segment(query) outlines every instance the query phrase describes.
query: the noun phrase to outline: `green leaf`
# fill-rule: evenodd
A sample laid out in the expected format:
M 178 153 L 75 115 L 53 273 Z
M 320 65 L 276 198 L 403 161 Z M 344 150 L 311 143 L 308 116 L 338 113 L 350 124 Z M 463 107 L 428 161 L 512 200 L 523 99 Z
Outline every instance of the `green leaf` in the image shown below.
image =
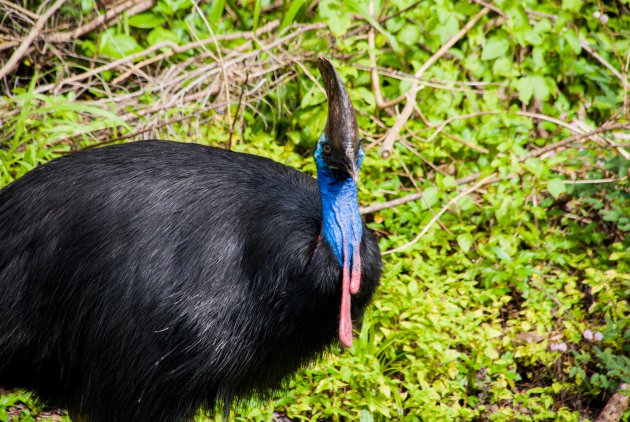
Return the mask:
M 533 94 L 534 87 L 529 77 L 523 77 L 518 80 L 514 84 L 519 93 L 519 98 L 523 103 L 528 104 Z
M 503 57 L 496 59 L 493 65 L 493 73 L 497 76 L 509 76 L 512 65 L 512 61 L 509 58 Z
M 415 25 L 405 25 L 401 31 L 397 34 L 397 39 L 406 45 L 411 46 L 417 43 L 421 36 L 419 28 Z
M 493 345 L 488 344 L 485 349 L 484 351 L 484 355 L 488 357 L 489 359 L 494 360 L 495 360 L 499 358 L 499 354 L 496 349 L 491 346 Z
M 519 91 L 519 99 L 524 103 L 528 104 L 532 96 L 544 101 L 548 100 L 551 93 L 544 77 L 537 75 L 532 75 L 530 76 L 526 76 L 521 78 L 514 83 L 515 88 Z
M 169 41 L 173 42 L 177 44 L 179 40 L 176 34 L 169 30 L 161 28 L 156 28 L 151 31 L 147 37 L 147 41 L 148 41 L 150 45 L 155 45 L 164 42 Z
M 485 43 L 482 54 L 482 60 L 491 60 L 503 56 L 507 51 L 509 47 L 509 40 L 502 38 L 491 38 Z
M 455 188 L 457 185 L 455 178 L 451 176 L 447 176 L 442 179 L 438 181 L 438 186 L 443 190 L 449 189 L 451 188 Z
M 511 220 L 512 206 L 512 202 L 510 198 L 507 198 L 502 201 L 500 206 L 495 210 L 495 214 L 497 218 L 497 221 L 501 224 L 508 224 Z
M 333 0 L 321 0 L 319 3 L 319 15 L 326 23 L 335 36 L 342 36 L 350 26 L 351 22 L 351 15 L 349 10 L 344 7 L 345 2 L 340 2 Z
M 428 209 L 432 207 L 437 201 L 438 200 L 439 192 L 436 188 L 432 187 L 429 187 L 422 192 L 422 198 L 421 202 L 423 206 L 423 208 Z
M 320 104 L 326 101 L 326 96 L 317 86 L 313 85 L 302 98 L 300 106 L 302 108 L 307 108 L 307 107 Z
M 509 254 L 504 248 L 498 246 L 494 246 L 490 248 L 495 255 L 495 256 L 503 261 L 507 262 L 511 262 L 512 260 L 511 256 Z
M 258 25 L 262 8 L 262 0 L 255 0 L 254 10 L 253 19 L 253 28 L 255 31 L 258 27 Z
M 112 28 L 102 33 L 99 43 L 98 52 L 99 50 L 100 55 L 118 59 L 137 52 L 141 51 L 142 47 L 137 43 L 135 39 L 130 36 L 123 34 L 116 34 Z
M 161 26 L 164 22 L 164 18 L 155 14 L 150 12 L 146 12 L 130 17 L 128 20 L 129 25 L 136 28 L 149 29 L 155 28 Z
M 471 251 L 470 250 L 472 246 L 473 240 L 473 239 L 472 235 L 470 233 L 467 233 L 457 236 L 457 241 L 460 248 L 465 252 Z
M 626 257 L 627 254 L 624 252 L 614 252 L 609 256 L 609 260 L 613 261 L 618 260 L 622 258 Z
M 532 58 L 535 65 L 536 70 L 540 71 L 544 71 L 544 67 L 545 69 L 547 62 L 546 64 L 545 58 L 546 50 L 540 46 L 535 46 L 533 49 L 532 54 Z
M 216 24 L 223 14 L 225 6 L 225 0 L 215 0 L 211 2 L 212 7 L 208 16 L 208 21 L 212 27 L 216 27 Z
M 280 29 L 282 29 L 294 22 L 296 16 L 305 3 L 305 0 L 298 0 L 294 1 L 289 3 L 291 3 L 281 22 Z
M 553 179 L 548 181 L 547 186 L 547 191 L 555 198 L 557 198 L 562 194 L 566 192 L 566 186 L 561 179 Z
M 525 163 L 524 167 L 530 172 L 538 179 L 543 179 L 545 173 L 547 169 L 543 164 L 542 161 L 534 157 L 532 157 L 527 159 Z
M 412 280 L 408 283 L 407 288 L 408 292 L 413 295 L 416 295 L 418 291 L 418 284 L 416 280 Z
M 165 1 L 170 5 L 170 8 L 173 13 L 178 12 L 176 11 L 184 10 L 191 7 L 192 5 L 192 0 L 169 0 Z
M 582 0 L 563 0 L 562 5 L 562 9 L 567 10 L 573 12 L 579 12 L 582 6 L 583 2 Z
M 394 51 L 398 51 L 399 47 L 395 37 L 393 36 L 387 31 L 382 27 L 378 20 L 376 20 L 368 11 L 366 2 L 361 2 L 354 0 L 345 0 L 343 3 L 347 4 L 351 12 L 358 14 L 370 24 L 374 28 L 385 37 L 391 46 Z
M 449 15 L 446 20 L 446 21 L 441 23 L 434 31 L 439 36 L 442 43 L 444 43 L 450 39 L 450 37 L 454 35 L 460 29 L 459 22 L 454 15 Z
M 360 422 L 374 422 L 374 419 L 371 412 L 369 410 L 365 409 L 364 409 L 361 411 Z
M 576 54 L 580 54 L 582 49 L 578 34 L 571 28 L 569 28 L 563 35 L 568 44 L 571 48 Z

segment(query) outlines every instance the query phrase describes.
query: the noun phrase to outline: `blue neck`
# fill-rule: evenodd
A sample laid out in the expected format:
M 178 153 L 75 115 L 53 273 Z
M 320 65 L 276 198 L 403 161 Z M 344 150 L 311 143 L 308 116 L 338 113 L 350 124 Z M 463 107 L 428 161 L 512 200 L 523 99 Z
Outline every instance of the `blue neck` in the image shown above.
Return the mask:
M 357 187 L 355 181 L 351 179 L 341 180 L 336 180 L 334 175 L 330 169 L 318 167 L 318 181 L 323 208 L 323 221 L 322 234 L 332 249 L 340 264 L 343 265 L 343 256 L 344 242 L 348 250 L 348 262 L 352 262 L 353 253 L 356 245 L 360 245 L 362 233 L 362 226 L 357 197 Z
M 349 295 L 358 293 L 360 287 L 361 273 L 360 247 L 363 227 L 358 205 L 356 181 L 349 177 L 339 176 L 339 170 L 333 170 L 326 157 L 324 146 L 330 154 L 330 147 L 324 134 L 322 135 L 314 154 L 317 167 L 319 189 L 322 202 L 323 216 L 322 235 L 331 248 L 340 265 L 342 271 L 341 296 L 339 327 L 339 339 L 344 346 L 351 347 L 352 341 L 351 300 Z M 359 158 L 356 169 L 362 165 L 363 153 L 359 148 Z
M 344 265 L 344 243 L 348 253 L 347 263 L 353 262 L 352 258 L 355 252 L 355 248 L 360 245 L 362 234 L 362 222 L 359 211 L 356 182 L 351 178 L 340 180 L 335 177 L 334 171 L 318 162 L 317 169 L 319 189 L 323 208 L 323 220 L 322 235 L 330 246 L 340 265 Z

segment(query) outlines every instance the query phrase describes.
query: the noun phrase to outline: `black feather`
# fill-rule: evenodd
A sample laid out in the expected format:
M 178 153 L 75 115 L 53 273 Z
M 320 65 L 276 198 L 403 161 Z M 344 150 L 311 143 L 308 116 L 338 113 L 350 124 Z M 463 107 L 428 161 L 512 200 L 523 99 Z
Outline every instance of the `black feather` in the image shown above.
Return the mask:
M 77 152 L 42 165 L 0 191 L 0 386 L 30 389 L 52 404 L 65 406 L 93 421 L 189 421 L 199 407 L 211 408 L 215 403 L 277 387 L 282 379 L 336 341 L 341 292 L 340 267 L 325 240 L 319 238 L 322 222 L 322 204 L 314 178 L 268 159 L 198 145 L 159 141 L 146 141 Z M 363 274 L 360 294 L 353 296 L 353 318 L 359 318 L 378 284 L 382 263 L 375 238 L 365 226 L 361 248 Z

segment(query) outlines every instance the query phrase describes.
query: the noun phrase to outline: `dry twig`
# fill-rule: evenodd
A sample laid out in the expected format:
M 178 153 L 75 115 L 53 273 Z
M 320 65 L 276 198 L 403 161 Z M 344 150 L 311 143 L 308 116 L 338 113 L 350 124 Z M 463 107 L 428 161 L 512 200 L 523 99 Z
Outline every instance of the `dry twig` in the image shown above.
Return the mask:
M 409 194 L 403 197 L 398 198 L 388 201 L 379 203 L 364 207 L 361 207 L 360 212 L 362 215 L 374 213 L 383 210 L 397 207 L 397 206 L 401 205 L 418 200 L 422 198 L 422 192 L 414 192 L 416 193 Z M 456 180 L 454 184 L 459 185 L 466 184 L 474 181 L 478 179 L 481 173 L 476 173 L 469 176 Z
M 627 77 L 625 77 L 611 64 L 600 55 L 594 49 L 590 47 L 588 43 L 584 38 L 580 37 L 580 41 L 581 47 L 608 69 L 612 72 L 611 73 L 620 80 L 625 89 L 630 89 L 630 84 L 628 81 Z
M 37 21 L 26 37 L 0 70 L 0 79 L 2 79 L 8 74 L 14 70 L 28 50 L 31 44 L 40 33 L 48 20 L 66 0 L 57 0 Z
M 383 252 L 383 255 L 395 253 L 402 251 L 412 246 L 420 240 L 428 231 L 434 223 L 438 221 L 441 216 L 453 205 L 462 198 L 470 194 L 478 189 L 482 186 L 493 183 L 499 179 L 493 174 L 484 178 L 468 189 L 465 190 L 449 200 L 431 220 L 427 224 L 417 236 L 407 243 L 399 247 Z
M 114 6 L 101 15 L 72 31 L 56 32 L 47 35 L 43 38 L 48 42 L 56 43 L 73 41 L 86 34 L 93 31 L 99 27 L 107 24 L 116 22 L 120 16 L 124 13 L 129 17 L 147 10 L 155 4 L 155 0 L 128 0 Z
M 575 131 L 576 134 L 567 138 L 537 150 L 529 152 L 520 158 L 520 161 L 524 161 L 532 157 L 539 157 L 551 152 L 567 146 L 578 141 L 588 139 L 601 133 L 617 130 L 630 130 L 630 124 L 611 124 L 613 125 L 603 126 L 587 133 L 582 133 Z
M 421 199 L 423 194 L 420 192 L 417 192 L 410 194 L 403 197 L 369 206 L 363 207 L 359 210 L 361 214 L 369 214 L 377 212 L 382 210 L 391 208 Z
M 619 391 L 614 394 L 608 402 L 596 420 L 596 422 L 616 422 L 620 421 L 624 413 L 630 406 L 630 396 L 627 394 L 630 389 L 630 384 L 626 383 L 622 383 L 619 388 Z M 625 394 L 621 391 L 626 391 Z
M 182 53 L 215 42 L 211 39 L 206 39 L 193 42 L 180 46 L 172 42 L 164 42 L 156 44 L 140 52 L 133 54 L 98 67 L 91 70 L 62 80 L 58 82 L 40 86 L 35 89 L 35 93 L 45 93 L 52 89 L 82 81 L 90 78 L 105 71 L 114 69 L 126 64 L 133 62 L 138 59 L 146 56 L 160 49 L 169 48 L 170 52 L 160 55 L 160 59 L 165 59 L 179 53 Z M 272 31 L 279 26 L 280 21 L 273 21 L 254 32 L 243 32 L 220 35 L 216 36 L 216 41 L 224 41 L 238 39 L 250 39 L 253 34 L 260 34 Z M 296 36 L 305 31 L 303 30 L 294 36 Z
M 413 112 L 416 101 L 417 92 L 423 87 L 415 80 L 405 96 L 406 100 L 405 106 L 392 127 L 387 134 L 383 143 L 382 150 L 382 157 L 387 158 L 390 156 L 394 143 Z M 484 8 L 474 16 L 470 20 L 461 30 L 452 37 L 434 54 L 428 59 L 414 75 L 414 79 L 421 79 L 425 72 L 443 55 L 456 43 L 484 16 L 491 10 L 487 8 Z
M 2 4 L 26 16 L 34 21 L 38 20 L 41 17 L 37 14 L 32 12 L 27 9 L 24 8 L 19 5 L 12 2 L 8 0 L 0 0 L 0 4 Z

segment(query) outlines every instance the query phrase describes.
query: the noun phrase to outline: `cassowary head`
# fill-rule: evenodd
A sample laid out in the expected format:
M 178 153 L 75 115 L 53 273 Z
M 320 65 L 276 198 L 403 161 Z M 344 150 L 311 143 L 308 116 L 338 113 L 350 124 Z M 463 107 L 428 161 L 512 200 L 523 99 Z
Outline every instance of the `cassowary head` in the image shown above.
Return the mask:
M 356 182 L 358 176 L 358 172 L 363 156 L 360 146 L 358 127 L 354 109 L 343 82 L 329 60 L 322 58 L 318 58 L 318 68 L 323 78 L 328 100 L 328 117 L 324 132 L 320 138 L 315 153 L 315 158 L 318 165 L 333 170 L 339 179 L 353 178 Z
M 355 112 L 348 94 L 341 79 L 330 62 L 322 57 L 317 63 L 323 78 L 328 98 L 328 117 L 324 132 L 320 137 L 314 155 L 317 165 L 317 177 L 322 204 L 322 235 L 337 259 L 341 268 L 341 297 L 339 325 L 339 337 L 341 344 L 347 347 L 352 346 L 351 295 L 358 294 L 361 280 L 361 244 L 363 225 L 359 211 L 357 195 L 357 185 L 358 173 L 364 155 L 361 149 Z

